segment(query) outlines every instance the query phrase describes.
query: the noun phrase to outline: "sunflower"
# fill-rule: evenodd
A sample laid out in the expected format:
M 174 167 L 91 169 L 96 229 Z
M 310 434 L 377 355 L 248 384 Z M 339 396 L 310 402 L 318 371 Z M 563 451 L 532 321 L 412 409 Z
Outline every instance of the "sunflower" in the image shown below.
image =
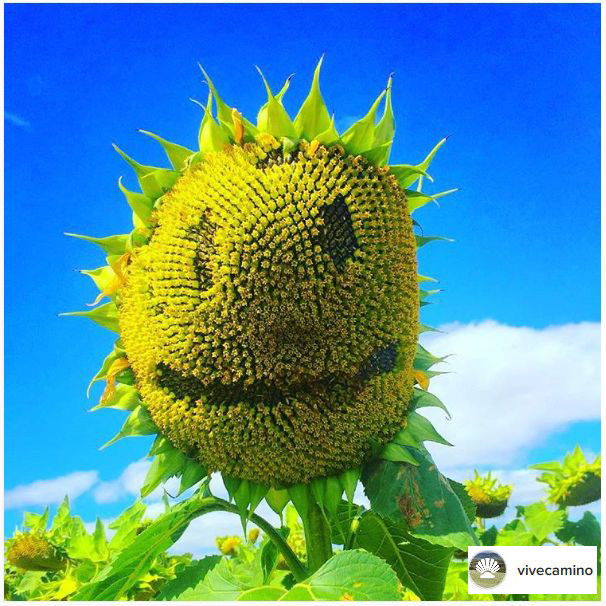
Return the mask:
M 116 148 L 136 173 L 142 191 L 133 193 L 117 182 L 133 212 L 134 229 L 128 234 L 99 238 L 69 234 L 97 243 L 108 254 L 106 266 L 84 271 L 101 290 L 95 304 L 109 297 L 110 301 L 91 310 L 71 314 L 86 316 L 121 336 L 92 382 L 107 381 L 99 405 L 131 412 L 117 438 L 135 435 L 158 435 L 150 453 L 155 458 L 142 491 L 145 495 L 170 476 L 181 476 L 181 492 L 211 472 L 219 471 L 238 506 L 254 508 L 265 495 L 312 484 L 315 499 L 352 497 L 361 464 L 373 454 L 417 464 L 404 448 L 428 438 L 427 422 L 410 405 L 426 394 L 432 365 L 440 361 L 419 345 L 419 307 L 432 292 L 418 289 L 426 278 L 417 274 L 417 248 L 436 238 L 415 235 L 412 211 L 454 190 L 431 195 L 420 192 L 429 166 L 443 139 L 420 164 L 388 164 L 395 126 L 391 102 L 391 78 L 365 116 L 339 135 L 322 98 L 319 82 L 322 58 L 315 70 L 309 94 L 292 121 L 281 102 L 291 79 L 275 95 L 261 72 L 267 96 L 254 124 L 222 100 L 209 76 L 202 70 L 210 90 L 194 151 L 142 130 L 162 145 L 172 166 L 168 169 L 140 164 Z
M 592 463 L 588 462 L 582 450 L 577 444 L 573 453 L 566 454 L 563 463 L 555 462 L 534 465 L 530 468 L 546 472 L 537 477 L 538 481 L 545 483 L 549 486 L 548 501 L 563 507 L 584 505 L 599 500 L 601 496 L 601 458 L 599 454 Z
M 20 569 L 31 571 L 52 571 L 61 570 L 66 567 L 68 560 L 66 556 L 57 548 L 50 543 L 45 537 L 30 533 L 19 533 L 13 538 L 8 541 L 6 553 L 6 558 L 8 563 Z
M 510 485 L 503 485 L 489 472 L 484 476 L 482 476 L 475 470 L 473 480 L 467 480 L 464 484 L 467 493 L 475 505 L 477 516 L 484 519 L 497 517 L 503 514 L 508 504 L 509 497 L 511 496 L 512 488 Z

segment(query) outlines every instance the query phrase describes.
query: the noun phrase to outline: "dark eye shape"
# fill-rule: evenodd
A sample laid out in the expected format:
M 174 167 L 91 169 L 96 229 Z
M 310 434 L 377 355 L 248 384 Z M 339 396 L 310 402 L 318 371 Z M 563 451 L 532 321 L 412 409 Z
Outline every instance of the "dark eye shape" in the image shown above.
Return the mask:
M 354 252 L 359 246 L 356 238 L 350 213 L 344 198 L 342 195 L 337 195 L 332 204 L 321 207 L 320 214 L 325 224 L 320 229 L 318 240 L 320 245 L 330 256 L 338 271 L 342 271 L 347 259 L 353 256 Z
M 211 223 L 207 216 L 203 216 L 199 224 L 196 226 L 189 228 L 187 238 L 197 243 L 196 252 L 196 256 L 194 259 L 194 268 L 202 289 L 207 290 L 211 288 L 213 284 L 210 266 L 210 259 L 214 249 L 214 237 L 216 229 L 215 225 Z
M 396 341 L 372 353 L 363 364 L 358 374 L 359 378 L 363 380 L 367 380 L 375 376 L 392 371 L 395 367 L 398 350 L 398 345 Z

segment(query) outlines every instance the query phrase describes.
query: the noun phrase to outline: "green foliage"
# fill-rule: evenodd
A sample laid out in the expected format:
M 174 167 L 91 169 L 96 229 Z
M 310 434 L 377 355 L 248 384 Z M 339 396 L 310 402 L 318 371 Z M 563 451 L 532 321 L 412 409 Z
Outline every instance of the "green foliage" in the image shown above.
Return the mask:
M 566 507 L 556 508 L 543 501 L 516 507 L 514 519 L 503 525 L 495 524 L 486 530 L 462 484 L 441 476 L 426 453 L 410 449 L 417 465 L 378 460 L 363 469 L 362 480 L 371 502 L 371 510 L 344 499 L 331 506 L 327 485 L 316 487 L 334 545 L 343 547 L 312 574 L 305 569 L 306 551 L 305 525 L 292 504 L 285 503 L 279 490 L 270 497 L 282 515 L 283 527 L 276 529 L 250 511 L 211 496 L 206 482 L 190 499 L 168 506 L 166 512 L 154 521 L 144 519 L 146 506 L 138 500 L 107 527 L 114 533 L 109 541 L 103 523 L 98 519 L 93 531 L 88 533 L 81 519 L 71 514 L 67 499 L 60 505 L 49 527 L 49 513 L 25 513 L 22 528 L 7 544 L 26 533 L 42 537 L 68 560 L 64 569 L 44 571 L 18 569 L 5 563 L 5 598 L 11 600 L 80 600 L 275 601 L 356 600 L 510 600 L 512 596 L 471 595 L 467 593 L 466 544 L 477 536 L 481 545 L 600 545 L 600 523 L 589 511 L 576 521 L 570 521 Z M 194 517 L 219 510 L 250 518 L 254 526 L 245 537 L 216 537 L 220 553 L 193 561 L 190 555 L 167 555 L 167 550 L 177 541 Z M 564 596 L 530 595 L 528 600 L 598 600 L 598 596 Z M 444 501 L 442 507 L 427 505 L 439 497 Z M 404 495 L 415 495 L 413 501 L 400 502 Z M 164 446 L 159 442 L 153 448 L 163 453 Z M 421 500 L 430 511 L 429 515 L 421 509 Z M 436 527 L 429 533 L 427 519 Z M 240 485 L 230 484 L 230 489 L 237 491 Z M 308 499 L 314 491 L 305 492 Z M 256 499 L 248 499 L 253 507 Z

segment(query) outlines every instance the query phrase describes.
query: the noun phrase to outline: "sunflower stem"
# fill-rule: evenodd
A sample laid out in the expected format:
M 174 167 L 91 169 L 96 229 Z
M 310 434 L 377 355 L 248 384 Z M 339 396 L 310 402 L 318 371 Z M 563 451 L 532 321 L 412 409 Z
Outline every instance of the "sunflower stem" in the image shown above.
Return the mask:
M 308 571 L 299 560 L 282 535 L 268 522 L 263 518 L 258 515 L 253 513 L 250 517 L 250 521 L 259 527 L 274 543 L 284 558 L 290 570 L 295 578 L 298 582 L 305 580 L 309 575 Z M 203 511 L 201 507 L 201 513 L 205 513 L 213 511 L 224 511 L 240 515 L 239 509 L 234 505 L 222 499 L 215 497 L 207 497 L 201 501 L 204 505 Z
M 333 555 L 330 528 L 327 522 L 325 515 L 310 494 L 308 514 L 303 522 L 307 553 L 307 566 L 310 573 L 312 574 L 317 570 Z

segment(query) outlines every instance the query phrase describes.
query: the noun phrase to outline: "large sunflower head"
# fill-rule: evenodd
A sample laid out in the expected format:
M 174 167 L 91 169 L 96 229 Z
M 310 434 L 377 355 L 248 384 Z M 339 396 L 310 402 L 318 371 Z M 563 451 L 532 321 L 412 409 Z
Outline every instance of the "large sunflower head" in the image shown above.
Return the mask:
M 415 238 L 410 211 L 436 197 L 405 189 L 424 175 L 436 149 L 420 165 L 387 165 L 395 128 L 391 104 L 391 80 L 365 116 L 339 136 L 318 89 L 321 61 L 316 68 L 310 93 L 292 122 L 281 102 L 289 81 L 275 96 L 263 77 L 269 99 L 259 112 L 256 127 L 223 101 L 205 73 L 210 92 L 199 134 L 199 151 L 194 152 L 153 135 L 164 147 L 173 166 L 172 171 L 141 165 L 121 152 L 138 174 L 142 193 L 129 192 L 119 184 L 134 212 L 135 229 L 130 235 L 94 240 L 110 252 L 108 267 L 88 272 L 112 303 L 86 315 L 121 333 L 121 339 L 95 379 L 104 378 L 109 382 L 101 404 L 133 410 L 132 421 L 121 434 L 160 432 L 162 439 L 153 452 L 160 455 L 172 448 L 189 461 L 234 478 L 275 486 L 286 486 L 340 473 L 359 465 L 377 445 L 385 444 L 404 426 L 415 380 L 424 385 L 427 367 L 412 368 L 417 350 L 419 295 Z M 384 101 L 383 117 L 375 123 L 380 102 Z

